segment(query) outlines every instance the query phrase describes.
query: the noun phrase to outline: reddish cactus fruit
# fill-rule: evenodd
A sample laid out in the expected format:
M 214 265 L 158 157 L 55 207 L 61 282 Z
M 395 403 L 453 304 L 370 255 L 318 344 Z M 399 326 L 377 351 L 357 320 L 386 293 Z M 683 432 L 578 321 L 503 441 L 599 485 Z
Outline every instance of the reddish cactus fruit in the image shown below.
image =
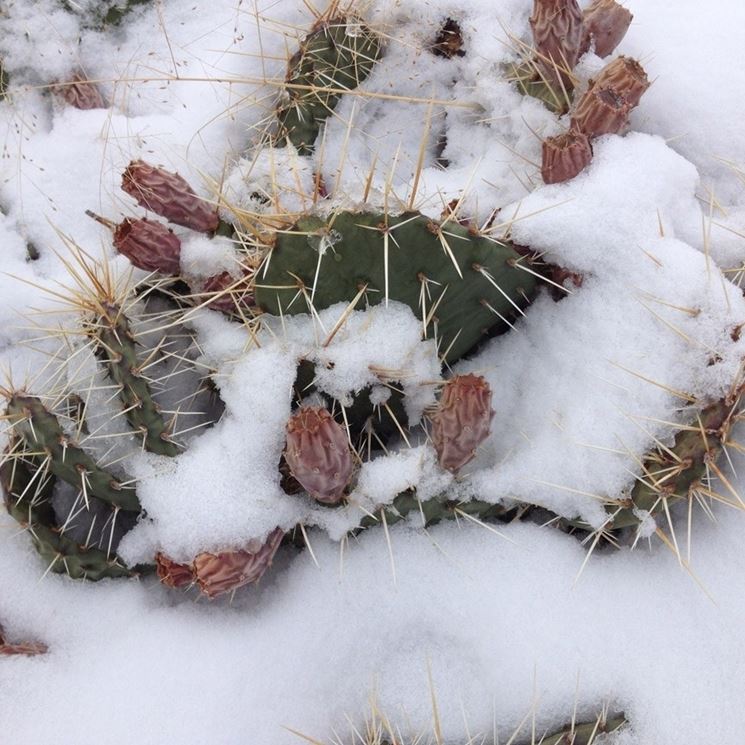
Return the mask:
M 194 576 L 202 592 L 212 599 L 218 596 L 259 580 L 271 565 L 285 533 L 279 528 L 275 528 L 263 543 L 259 541 L 252 541 L 245 550 L 222 552 L 217 554 L 201 553 L 195 559 L 192 566 Z
M 581 45 L 584 37 L 583 24 L 583 15 L 576 0 L 534 0 L 534 9 L 530 21 L 536 51 L 538 58 L 537 63 L 547 83 L 562 83 L 567 87 L 571 87 L 571 77 L 569 73 L 575 66 L 579 58 Z
M 69 105 L 81 110 L 89 110 L 106 108 L 105 102 L 100 92 L 96 86 L 85 78 L 85 76 L 78 72 L 73 75 L 70 80 L 55 86 L 54 91 L 61 98 Z
M 482 376 L 468 374 L 457 376 L 449 380 L 443 388 L 437 410 L 432 417 L 433 430 L 432 437 L 440 465 L 447 470 L 455 473 L 475 456 L 477 449 L 489 434 L 490 423 L 494 413 L 491 407 L 492 394 L 489 385 Z
M 325 408 L 308 406 L 300 409 L 291 417 L 287 425 L 287 433 L 285 458 L 292 475 L 314 499 L 325 504 L 334 505 L 340 502 L 353 470 L 353 462 L 346 433 Z
M 600 88 L 595 86 L 586 92 L 577 105 L 572 117 L 571 123 L 573 129 L 583 133 L 589 138 L 593 138 L 606 134 L 616 134 L 626 125 L 632 107 L 625 98 L 612 88 Z
M 20 655 L 27 656 L 33 656 L 43 654 L 48 651 L 47 645 L 40 643 L 23 643 L 13 644 L 5 642 L 2 626 L 0 626 L 0 657 L 5 656 L 16 656 Z
M 614 51 L 625 35 L 633 18 L 632 13 L 614 0 L 595 0 L 584 12 L 584 23 L 585 35 L 581 51 L 582 54 L 587 51 L 594 40 L 595 52 L 601 58 L 607 57 Z
M 172 560 L 164 554 L 159 552 L 155 555 L 157 574 L 161 582 L 167 586 L 173 588 L 181 588 L 190 585 L 194 582 L 194 576 L 190 566 L 178 563 Z
M 138 160 L 131 162 L 124 172 L 122 179 L 122 189 L 136 200 L 140 206 L 166 218 L 170 222 L 204 233 L 213 233 L 219 225 L 218 211 L 198 196 L 180 175 Z
M 632 109 L 639 104 L 641 97 L 649 87 L 650 83 L 643 67 L 636 60 L 621 55 L 602 69 L 596 80 L 591 81 L 591 89 L 601 89 L 610 88 L 627 101 Z
M 180 261 L 181 241 L 171 230 L 161 223 L 144 218 L 138 219 L 127 218 L 115 228 L 113 242 L 117 251 L 127 257 L 136 267 L 149 271 L 156 271 L 167 275 L 176 276 L 180 271 Z
M 572 179 L 584 169 L 590 162 L 592 158 L 592 148 L 586 135 L 577 131 L 571 131 L 559 136 L 546 139 L 542 146 L 542 165 L 541 172 L 543 180 L 547 184 L 560 183 Z
M 250 287 L 250 276 L 246 274 L 238 280 L 226 271 L 205 280 L 200 289 L 195 295 L 196 299 L 201 303 L 209 300 L 208 307 L 225 313 L 240 313 L 255 305 L 253 293 Z M 215 296 L 211 301 L 210 296 Z M 228 292 L 223 292 L 229 288 Z

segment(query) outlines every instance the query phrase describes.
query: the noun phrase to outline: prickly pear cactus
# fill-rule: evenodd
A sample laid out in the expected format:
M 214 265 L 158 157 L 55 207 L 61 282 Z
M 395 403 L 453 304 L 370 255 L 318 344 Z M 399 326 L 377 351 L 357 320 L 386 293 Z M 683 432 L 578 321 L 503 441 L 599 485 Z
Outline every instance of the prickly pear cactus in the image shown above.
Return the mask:
M 270 8 L 239 2 L 217 21 L 202 0 L 193 9 L 170 1 L 48 2 L 49 25 L 75 41 L 61 66 L 29 9 L 0 11 L 0 112 L 13 109 L 15 127 L 5 151 L 16 169 L 1 167 L 0 222 L 16 284 L 0 280 L 14 314 L 0 310 L 1 495 L 28 571 L 81 601 L 145 590 L 175 618 L 250 618 L 285 631 L 286 618 L 311 626 L 327 612 L 324 633 L 350 608 L 365 619 L 352 643 L 338 622 L 339 649 L 322 653 L 348 672 L 389 601 L 377 588 L 379 556 L 366 555 L 365 577 L 337 607 L 315 592 L 317 577 L 302 568 L 383 545 L 395 585 L 403 567 L 422 567 L 420 539 L 468 572 L 461 619 L 445 605 L 460 592 L 444 564 L 425 567 L 426 580 L 443 599 L 442 619 L 424 618 L 441 673 L 464 664 L 475 690 L 498 666 L 490 651 L 504 636 L 503 658 L 530 657 L 532 626 L 546 637 L 544 597 L 501 629 L 513 605 L 534 592 L 528 571 L 517 589 L 508 582 L 532 557 L 485 563 L 477 536 L 517 537 L 554 569 L 547 545 L 588 563 L 597 552 L 614 568 L 638 545 L 650 545 L 650 567 L 669 549 L 688 571 L 696 516 L 743 505 L 728 466 L 743 449 L 735 437 L 742 417 L 745 299 L 710 239 L 717 199 L 712 189 L 703 243 L 696 244 L 701 194 L 693 169 L 656 134 L 655 86 L 624 40 L 634 15 L 615 0 L 518 0 L 495 7 L 483 2 L 278 3 L 278 18 L 266 26 Z M 508 742 L 580 745 L 627 743 L 640 704 L 618 684 L 622 713 L 552 710 L 544 728 L 509 720 Z M 382 664 L 421 652 L 419 618 L 435 603 L 405 578 L 398 592 L 414 608 L 375 650 Z M 271 671 L 284 654 L 318 675 L 292 625 L 287 640 L 229 652 Z M 0 626 L 0 655 L 55 661 L 54 636 L 21 629 L 8 642 Z M 232 38 L 229 52 L 194 62 L 183 24 Z M 361 734 L 355 718 L 353 743 L 385 745 L 408 742 L 383 719 Z M 169 54 L 128 68 L 150 26 L 160 28 Z M 44 191 L 41 154 L 67 176 L 42 209 L 30 194 Z M 592 669 L 593 706 L 608 679 L 620 674 Z M 455 745 L 441 734 L 434 690 L 432 743 Z M 23 44 L 43 48 L 38 66 L 29 65 Z M 586 617 L 600 611 L 595 597 L 577 601 Z M 558 614 L 556 644 L 565 644 L 569 622 Z M 484 621 L 476 606 L 493 602 L 503 605 Z M 116 49 L 117 70 L 108 69 L 103 49 Z M 11 315 L 20 315 L 27 329 L 10 333 Z M 43 130 L 44 152 L 25 151 Z M 170 124 L 189 135 L 172 146 Z M 251 642 L 261 636 L 259 625 L 242 630 Z M 503 29 L 499 51 L 485 38 Z M 204 85 L 200 99 L 190 98 L 190 84 Z M 289 590 L 306 595 L 287 607 Z M 162 102 L 180 100 L 177 116 Z M 617 637 L 633 647 L 620 622 Z

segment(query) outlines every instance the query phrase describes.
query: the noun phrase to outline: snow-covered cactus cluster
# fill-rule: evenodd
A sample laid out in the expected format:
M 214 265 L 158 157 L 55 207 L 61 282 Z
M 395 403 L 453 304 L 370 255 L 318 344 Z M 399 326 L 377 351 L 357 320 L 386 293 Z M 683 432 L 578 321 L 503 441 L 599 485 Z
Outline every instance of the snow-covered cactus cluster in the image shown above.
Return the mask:
M 534 44 L 527 62 L 512 68 L 517 84 L 524 93 L 538 98 L 557 113 L 571 112 L 571 125 L 566 133 L 545 139 L 543 145 L 541 174 L 545 183 L 559 183 L 573 178 L 589 164 L 592 158 L 592 140 L 601 135 L 618 133 L 627 125 L 630 112 L 636 107 L 649 85 L 646 73 L 637 61 L 621 56 L 609 63 L 580 95 L 575 95 L 576 80 L 572 72 L 581 56 L 592 47 L 599 57 L 604 58 L 612 54 L 623 38 L 632 20 L 632 14 L 614 0 L 596 0 L 583 12 L 576 1 L 538 0 L 534 5 L 534 13 L 530 20 Z
M 12 388 L 4 390 L 11 441 L 0 470 L 7 509 L 29 534 L 50 570 L 88 579 L 134 576 L 155 569 L 163 584 L 176 588 L 196 586 L 210 599 L 261 579 L 282 544 L 303 545 L 311 526 L 323 525 L 339 536 L 412 517 L 426 525 L 461 516 L 478 521 L 555 517 L 529 504 L 484 501 L 458 481 L 492 431 L 508 426 L 493 409 L 491 386 L 478 371 L 454 375 L 450 369 L 492 337 L 509 331 L 539 294 L 561 295 L 580 285 L 583 277 L 545 263 L 537 253 L 496 230 L 494 217 L 481 226 L 461 214 L 460 204 L 447 204 L 437 220 L 409 204 L 400 209 L 333 202 L 316 175 L 313 210 L 245 215 L 216 190 L 211 198 L 200 196 L 180 175 L 154 164 L 134 159 L 122 174 L 121 189 L 149 214 L 119 222 L 88 213 L 113 231 L 113 246 L 138 269 L 153 273 L 143 282 L 117 283 L 104 266 L 79 253 L 71 263 L 74 278 L 88 290 L 70 296 L 82 313 L 64 339 L 65 357 L 49 389 Z M 176 557 L 157 544 L 146 562 L 126 562 L 117 552 L 122 537 L 151 518 L 142 506 L 141 485 L 158 482 L 160 472 L 190 474 L 184 458 L 217 431 L 211 446 L 218 448 L 236 415 L 234 393 L 217 403 L 217 393 L 242 376 L 241 349 L 222 356 L 208 349 L 210 329 L 217 328 L 270 355 L 279 343 L 292 364 L 284 421 L 267 424 L 267 448 L 277 455 L 272 476 L 282 492 L 275 522 L 266 517 L 254 533 Z M 608 57 L 621 41 L 632 16 L 613 0 L 596 0 L 583 14 L 575 0 L 536 0 L 531 25 L 534 40 L 526 61 L 507 72 L 520 90 L 570 118 L 567 133 L 544 140 L 542 174 L 545 183 L 566 182 L 590 164 L 593 138 L 620 132 L 649 84 L 640 63 L 623 56 L 614 59 L 580 92 L 572 71 L 586 50 Z M 337 105 L 369 77 L 386 51 L 385 37 L 359 16 L 336 12 L 316 22 L 289 61 L 285 85 L 255 154 L 281 148 L 298 156 L 312 153 Z M 706 482 L 738 411 L 742 388 L 736 382 L 727 396 L 696 410 L 696 421 L 640 462 L 636 486 L 621 500 L 608 499 L 601 534 L 617 542 L 674 502 L 687 499 Z M 355 503 L 355 489 L 375 464 L 404 459 L 411 451 L 437 475 L 424 484 L 413 478 L 386 500 Z M 182 240 L 159 218 L 203 235 L 208 243 L 231 240 L 237 265 L 193 275 L 183 269 Z M 416 339 L 398 357 L 413 369 L 378 366 L 375 354 L 390 357 L 375 309 L 398 314 L 413 321 Z M 78 75 L 55 89 L 69 105 L 85 110 L 106 105 L 97 88 Z M 464 54 L 457 24 L 449 18 L 431 50 L 448 58 Z M 176 431 L 180 402 L 198 400 L 206 413 L 197 427 Z M 374 350 L 357 368 L 343 344 L 368 335 Z M 560 519 L 555 525 L 583 536 L 599 531 L 582 520 Z M 89 355 L 87 401 L 71 370 Z M 166 412 L 163 398 L 177 402 Z

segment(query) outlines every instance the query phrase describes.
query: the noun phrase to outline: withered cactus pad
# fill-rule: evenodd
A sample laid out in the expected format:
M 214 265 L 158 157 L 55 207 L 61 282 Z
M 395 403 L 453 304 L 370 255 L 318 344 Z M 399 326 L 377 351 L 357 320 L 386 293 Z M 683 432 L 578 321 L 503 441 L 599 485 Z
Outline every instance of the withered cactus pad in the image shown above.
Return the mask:
M 576 0 L 534 0 L 533 14 L 530 19 L 534 45 L 538 57 L 537 63 L 545 79 L 549 84 L 562 82 L 566 86 L 570 85 L 571 77 L 569 73 L 577 63 L 584 38 L 583 15 Z
M 171 222 L 203 233 L 213 233 L 219 225 L 219 217 L 216 209 L 198 196 L 181 176 L 159 167 L 152 166 L 140 160 L 131 162 L 124 172 L 122 179 L 122 189 L 136 200 L 139 205 L 165 218 Z
M 433 426 L 432 433 L 433 444 L 437 452 L 440 465 L 451 472 L 456 472 L 474 457 L 479 446 L 485 441 L 489 434 L 491 420 L 494 414 L 491 406 L 492 396 L 489 384 L 482 376 L 469 374 L 457 376 L 449 380 L 443 388 L 437 409 L 431 418 Z
M 139 219 L 125 218 L 114 230 L 113 243 L 118 252 L 127 257 L 136 267 L 149 271 L 157 271 L 167 275 L 178 275 L 180 271 L 180 263 L 181 241 L 171 230 L 161 223 L 143 218 Z
M 561 183 L 570 180 L 580 173 L 590 162 L 592 158 L 592 148 L 588 137 L 580 131 L 571 131 L 556 137 L 547 138 L 542 144 L 542 162 L 541 173 L 545 184 Z
M 631 12 L 614 0 L 595 0 L 584 12 L 584 25 L 585 33 L 581 53 L 586 52 L 594 41 L 595 53 L 602 58 L 607 57 L 615 50 L 624 37 L 631 23 L 633 16 Z
M 299 409 L 290 419 L 287 425 L 287 433 L 285 458 L 292 475 L 314 499 L 323 503 L 333 505 L 339 503 L 343 499 L 344 491 L 351 477 L 353 469 L 353 461 L 346 432 L 324 407 L 305 406 Z

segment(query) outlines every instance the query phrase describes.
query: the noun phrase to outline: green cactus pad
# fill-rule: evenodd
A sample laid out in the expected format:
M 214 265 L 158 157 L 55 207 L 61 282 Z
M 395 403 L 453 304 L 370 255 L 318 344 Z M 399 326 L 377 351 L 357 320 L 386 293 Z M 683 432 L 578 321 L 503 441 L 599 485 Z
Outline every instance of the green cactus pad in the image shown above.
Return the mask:
M 409 212 L 393 217 L 370 212 L 361 213 L 341 212 L 326 220 L 312 216 L 301 219 L 291 230 L 279 233 L 275 245 L 257 274 L 255 298 L 262 310 L 275 315 L 309 312 L 308 304 L 299 288 L 303 287 L 307 299 L 319 310 L 341 301 L 351 302 L 366 285 L 366 289 L 356 304 L 358 309 L 389 300 L 407 304 L 418 317 L 426 319 L 426 338 L 437 338 L 440 355 L 449 363 L 461 358 L 489 333 L 505 327 L 519 308 L 526 307 L 537 291 L 538 277 L 516 266 L 528 266 L 528 259 L 517 252 L 511 244 L 475 234 L 456 222 L 438 223 L 417 212 Z
M 290 60 L 286 79 L 288 100 L 282 102 L 277 111 L 280 128 L 277 144 L 281 146 L 290 141 L 301 154 L 310 154 L 320 129 L 326 119 L 332 112 L 343 92 L 355 89 L 368 77 L 381 52 L 381 40 L 374 32 L 354 17 L 322 21 L 301 43 L 301 48 Z
M 680 430 L 671 446 L 667 447 L 661 445 L 645 457 L 643 472 L 635 484 L 628 499 L 620 505 L 614 504 L 607 507 L 609 518 L 605 530 L 619 530 L 640 525 L 639 511 L 657 515 L 664 511 L 665 507 L 679 501 L 691 499 L 692 493 L 705 482 L 711 467 L 720 455 L 740 408 L 744 391 L 739 389 L 732 395 L 718 401 L 703 409 L 689 426 Z M 580 520 L 565 520 L 561 522 L 566 527 L 592 530 L 588 524 Z
M 61 533 L 54 523 L 55 516 L 51 501 L 55 480 L 53 475 L 43 470 L 44 459 L 39 456 L 20 457 L 16 455 L 4 458 L 0 464 L 0 485 L 8 512 L 18 523 L 27 528 L 33 543 L 45 564 L 52 572 L 69 575 L 72 579 L 84 579 L 95 581 L 106 578 L 115 578 L 135 576 L 135 572 L 129 569 L 115 556 L 110 556 L 100 549 L 82 546 Z
M 88 495 L 95 497 L 127 511 L 140 512 L 140 506 L 134 487 L 122 484 L 109 473 L 98 466 L 92 458 L 79 447 L 71 442 L 60 426 L 58 419 L 35 397 L 17 393 L 9 399 L 7 412 L 15 433 L 21 437 L 33 452 L 47 455 L 51 473 Z
M 145 448 L 150 452 L 173 457 L 180 452 L 176 444 L 169 439 L 169 431 L 157 405 L 153 399 L 148 383 L 139 370 L 140 363 L 137 356 L 136 345 L 126 317 L 119 308 L 112 306 L 106 308 L 106 313 L 98 318 L 93 327 L 93 332 L 97 340 L 96 353 L 105 363 L 111 377 L 119 386 L 120 398 L 124 406 L 126 419 L 134 429 L 142 434 Z
M 565 90 L 553 87 L 540 77 L 534 64 L 527 63 L 520 65 L 513 65 L 508 70 L 508 79 L 515 83 L 520 93 L 538 99 L 552 112 L 561 115 L 568 111 L 571 103 L 572 88 Z
M 383 521 L 389 526 L 405 519 L 410 515 L 420 516 L 424 523 L 424 527 L 429 527 L 445 520 L 466 519 L 470 517 L 482 522 L 498 520 L 507 520 L 516 513 L 515 508 L 510 508 L 500 504 L 493 504 L 477 500 L 461 502 L 436 498 L 421 501 L 413 491 L 407 491 L 397 496 L 391 505 L 380 509 L 375 513 L 364 518 L 360 523 L 359 530 L 381 525 Z

